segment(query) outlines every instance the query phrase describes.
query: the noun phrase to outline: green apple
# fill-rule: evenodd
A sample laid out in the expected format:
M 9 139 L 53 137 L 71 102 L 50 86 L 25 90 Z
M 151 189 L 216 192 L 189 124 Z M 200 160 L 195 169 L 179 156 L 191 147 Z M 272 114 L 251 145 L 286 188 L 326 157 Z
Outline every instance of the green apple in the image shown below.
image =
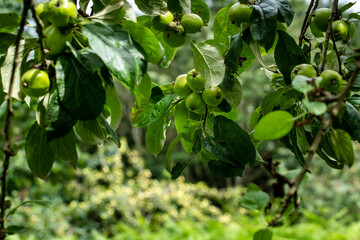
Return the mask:
M 49 25 L 44 31 L 45 39 L 44 38 L 45 45 L 49 50 L 49 54 L 52 55 L 56 55 L 60 54 L 65 51 L 66 47 L 66 41 L 71 42 L 72 40 L 72 35 L 71 30 L 61 30 L 53 25 Z
M 217 86 L 212 86 L 208 89 L 204 89 L 202 93 L 202 98 L 206 105 L 207 104 L 209 106 L 214 107 L 218 106 L 222 101 L 223 99 L 223 91 Z
M 177 32 L 177 30 L 170 29 L 166 31 L 165 30 L 163 37 L 164 41 L 170 46 L 174 48 L 176 48 L 180 47 L 184 45 L 186 41 L 186 35 L 181 33 Z
M 319 84 L 319 87 L 323 88 L 328 91 L 334 93 L 338 92 L 342 85 L 342 79 L 341 75 L 337 72 L 332 70 L 326 70 L 320 74 L 320 76 L 322 79 Z
M 166 14 L 153 17 L 152 20 L 152 27 L 157 30 L 163 32 L 167 30 L 169 25 L 174 19 L 173 15 L 169 10 Z
M 252 11 L 252 10 L 248 5 L 239 3 L 235 3 L 229 10 L 228 15 L 232 23 L 237 25 L 239 27 L 242 22 L 249 22 Z
M 350 22 L 350 21 L 347 22 L 348 28 L 348 39 L 350 39 L 354 37 L 356 30 L 354 23 Z
M 70 17 L 75 18 L 77 17 L 77 10 L 76 6 L 72 0 L 51 0 L 49 3 L 49 9 L 51 13 L 50 17 L 49 15 L 49 20 L 52 24 L 53 25 L 57 27 L 65 27 L 69 25 L 69 23 Z
M 338 41 L 346 39 L 348 35 L 349 31 L 348 26 L 344 21 L 340 20 L 337 20 L 332 23 L 332 28 L 335 40 Z
M 203 21 L 200 16 L 196 15 L 198 14 L 189 13 L 182 16 L 181 21 L 181 25 L 184 27 L 185 33 L 191 34 L 199 32 L 203 25 Z
M 206 79 L 198 72 L 194 69 L 188 72 L 186 77 L 187 83 L 191 90 L 196 91 L 202 91 L 204 88 Z
M 203 114 L 206 108 L 206 105 L 203 100 L 201 94 L 196 92 L 191 92 L 187 97 L 185 101 L 185 104 L 188 109 L 189 110 L 194 112 L 198 114 Z
M 327 31 L 329 19 L 331 15 L 332 9 L 328 8 L 320 8 L 315 11 L 315 15 L 313 19 L 313 22 L 317 29 L 323 32 L 325 32 Z
M 305 76 L 309 78 L 316 77 L 317 75 L 317 73 L 315 69 L 312 65 L 308 64 L 300 64 L 296 66 L 295 66 L 291 72 L 291 80 L 293 80 L 294 79 L 296 75 L 300 75 Z
M 47 72 L 40 70 L 36 69 L 32 69 L 27 71 L 22 75 L 21 80 L 21 89 L 26 95 L 37 98 L 42 96 L 46 94 L 49 90 L 50 86 L 50 80 L 48 75 Z
M 174 92 L 179 96 L 185 98 L 189 95 L 192 91 L 189 87 L 186 80 L 186 74 L 182 74 L 184 75 L 181 75 L 176 78 L 174 88 Z

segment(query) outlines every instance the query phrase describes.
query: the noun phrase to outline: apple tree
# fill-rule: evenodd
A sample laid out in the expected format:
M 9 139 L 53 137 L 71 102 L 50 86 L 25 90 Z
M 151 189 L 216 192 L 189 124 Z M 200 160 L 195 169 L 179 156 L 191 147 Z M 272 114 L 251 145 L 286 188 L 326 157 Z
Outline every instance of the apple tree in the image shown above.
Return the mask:
M 360 14 L 347 12 L 356 2 L 340 6 L 336 0 L 326 8 L 318 8 L 319 0 L 311 0 L 304 15 L 300 34 L 296 40 L 286 29 L 292 24 L 294 12 L 288 0 L 240 0 L 222 8 L 211 22 L 209 7 L 205 0 L 134 0 L 143 15 L 136 17 L 128 2 L 120 0 L 79 0 L 52 0 L 35 5 L 34 0 L 24 0 L 22 14 L 10 13 L 0 14 L 0 27 L 1 41 L 0 54 L 2 91 L 0 101 L 6 105 L 4 150 L 5 158 L 2 165 L 0 209 L 0 240 L 14 229 L 5 226 L 7 216 L 16 212 L 16 206 L 6 214 L 6 174 L 11 160 L 16 161 L 16 153 L 12 147 L 12 131 L 13 103 L 19 101 L 37 111 L 32 127 L 27 130 L 25 149 L 28 166 L 35 176 L 44 179 L 50 174 L 56 156 L 69 162 L 74 169 L 77 165 L 76 138 L 91 144 L 98 144 L 108 139 L 121 146 L 116 130 L 121 120 L 121 103 L 117 94 L 118 83 L 123 84 L 135 97 L 132 113 L 132 126 L 147 129 L 145 139 L 148 151 L 156 157 L 163 149 L 169 124 L 176 125 L 177 135 L 166 150 L 165 167 L 173 179 L 178 178 L 192 162 L 173 162 L 171 156 L 175 146 L 180 143 L 187 153 L 203 161 L 213 175 L 220 178 L 242 176 L 245 167 L 265 164 L 257 149 L 261 142 L 278 140 L 295 155 L 301 170 L 294 180 L 287 179 L 270 166 L 272 175 L 283 189 L 287 185 L 289 190 L 279 200 L 252 186 L 241 200 L 243 207 L 264 212 L 265 206 L 271 206 L 266 212 L 267 227 L 255 233 L 254 239 L 272 239 L 271 227 L 275 226 L 297 206 L 299 184 L 307 173 L 314 155 L 319 155 L 331 168 L 340 169 L 355 164 L 353 142 L 360 142 L 359 88 L 360 49 L 349 47 L 355 32 L 354 21 L 360 20 Z M 241 75 L 256 61 L 262 65 L 273 91 L 265 96 L 250 118 L 251 131 L 247 132 L 236 123 L 237 109 L 242 99 Z M 193 70 L 179 73 L 174 82 L 161 85 L 154 83 L 147 72 L 149 63 L 165 69 L 169 67 L 177 52 L 186 42 L 190 43 L 193 54 Z M 202 42 L 193 40 L 193 36 L 209 25 L 214 29 L 214 37 Z M 36 37 L 27 37 L 23 33 L 31 19 L 36 25 Z M 276 64 L 268 66 L 262 59 L 265 54 L 271 56 Z

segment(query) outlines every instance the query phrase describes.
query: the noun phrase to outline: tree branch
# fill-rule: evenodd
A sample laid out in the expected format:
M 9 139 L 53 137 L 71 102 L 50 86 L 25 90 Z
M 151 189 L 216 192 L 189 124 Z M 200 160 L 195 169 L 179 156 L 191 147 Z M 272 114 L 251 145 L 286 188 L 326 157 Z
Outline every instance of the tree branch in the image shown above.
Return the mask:
M 305 17 L 302 25 L 301 32 L 299 36 L 299 44 L 300 48 L 302 45 L 302 41 L 304 38 L 306 32 L 309 25 L 310 19 L 310 12 L 314 12 L 318 5 L 319 1 L 319 0 L 311 0 L 311 1 L 305 15 Z M 315 6 L 314 4 L 315 2 Z
M 6 181 L 6 177 L 7 171 L 9 167 L 11 155 L 12 156 L 16 155 L 11 149 L 11 135 L 10 131 L 11 125 L 11 117 L 13 116 L 12 101 L 11 93 L 12 93 L 15 76 L 16 69 L 18 65 L 17 59 L 18 57 L 19 49 L 21 38 L 26 22 L 27 15 L 30 8 L 32 4 L 32 0 L 24 0 L 24 6 L 21 19 L 20 26 L 15 42 L 15 49 L 14 60 L 11 75 L 8 92 L 7 99 L 7 104 L 5 122 L 4 131 L 5 137 L 5 141 L 3 149 L 5 156 L 3 164 L 3 171 L 1 177 L 1 186 L 0 209 L 1 209 L 0 216 L 0 240 L 6 239 L 5 219 L 6 209 L 5 201 L 7 190 Z

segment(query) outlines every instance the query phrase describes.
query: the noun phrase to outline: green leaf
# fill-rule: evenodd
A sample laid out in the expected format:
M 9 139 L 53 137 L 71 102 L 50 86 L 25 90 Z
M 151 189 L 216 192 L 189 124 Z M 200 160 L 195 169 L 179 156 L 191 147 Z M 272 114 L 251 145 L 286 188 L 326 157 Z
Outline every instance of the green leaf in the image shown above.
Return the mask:
M 166 128 L 169 123 L 169 120 L 167 116 L 164 116 L 150 125 L 147 130 L 146 132 L 145 139 L 146 146 L 149 152 L 155 156 L 156 157 L 162 150 L 164 146 L 166 139 Z
M 4 33 L 0 32 L 0 54 L 2 53 L 6 53 L 9 47 L 14 43 L 16 37 L 17 36 L 12 34 L 6 33 Z
M 352 144 L 350 135 L 345 131 L 341 129 L 334 129 L 331 133 L 331 140 L 334 152 L 335 152 L 336 158 L 340 163 L 351 166 L 353 165 L 355 159 L 355 155 L 353 146 Z
M 224 60 L 225 62 L 226 69 L 227 71 L 226 72 L 230 71 L 230 73 L 236 73 L 238 69 L 240 61 L 240 55 L 242 51 L 243 45 L 242 35 L 239 33 L 231 37 L 230 48 L 226 55 Z M 231 90 L 230 85 L 229 87 L 225 87 L 227 88 L 230 90 Z M 229 85 L 223 83 L 224 86 Z M 226 79 L 227 78 L 223 79 L 226 80 Z
M 253 145 L 247 132 L 246 132 L 237 124 L 231 120 L 223 116 L 216 116 L 214 124 L 214 137 L 218 143 L 222 143 L 222 146 L 227 146 L 231 151 L 232 158 L 244 167 L 248 163 L 252 164 L 255 162 L 256 154 L 255 149 Z
M 170 107 L 173 101 L 176 97 L 178 95 L 174 94 L 169 94 L 164 96 L 163 96 L 159 101 L 154 104 L 144 105 L 146 106 L 141 106 L 138 108 L 133 108 L 132 118 L 133 120 L 133 125 L 136 127 L 143 127 L 148 126 L 164 116 Z
M 346 11 L 356 4 L 356 2 L 350 2 L 346 4 L 340 7 L 339 6 L 339 11 L 342 13 Z
M 117 94 L 117 86 L 116 84 L 113 86 L 107 86 L 106 89 L 106 104 L 110 109 L 111 113 L 109 118 L 107 118 L 107 120 L 110 124 L 111 128 L 116 129 L 117 129 L 121 121 L 122 112 L 122 108 L 121 103 Z
M 205 88 L 209 88 L 211 86 L 215 86 L 219 85 L 222 81 L 225 73 L 224 68 L 225 70 L 224 61 L 221 55 L 216 48 L 207 44 L 203 43 L 199 43 L 191 42 L 191 46 L 193 53 L 193 59 L 194 65 L 196 70 L 203 74 L 206 79 Z
M 106 130 L 102 129 L 99 125 L 97 121 L 98 120 L 90 120 L 86 121 L 77 121 L 76 125 L 75 126 L 76 133 L 79 135 L 82 140 L 83 141 L 89 144 L 93 145 L 102 143 L 104 139 L 106 136 Z M 97 134 L 93 133 L 97 131 Z
M 161 60 L 158 65 L 163 68 L 164 68 L 168 67 L 174 58 L 176 54 L 178 48 L 174 48 L 169 46 L 163 39 L 163 34 L 165 33 L 158 33 L 156 36 L 162 47 L 164 51 L 164 53 Z
M 221 178 L 231 178 L 239 176 L 242 176 L 244 169 L 244 167 L 239 165 L 235 166 L 222 161 L 220 161 L 212 160 L 208 162 L 208 168 L 211 173 L 216 177 Z
M 167 9 L 167 4 L 165 0 L 135 0 L 135 2 L 139 9 L 146 14 L 152 16 L 165 14 Z
M 259 107 L 255 109 L 250 118 L 250 129 L 253 130 L 258 122 L 261 116 L 261 107 Z
M 21 17 L 19 14 L 15 13 L 0 13 L 0 32 L 3 32 L 10 33 L 17 29 L 19 27 L 21 19 Z
M 354 108 L 359 109 L 360 107 L 360 96 L 358 96 L 354 95 L 356 96 L 351 96 L 351 97 L 346 99 L 348 103 L 349 102 L 352 106 L 353 104 Z
M 261 229 L 263 230 L 259 230 L 254 234 L 253 239 L 254 240 L 271 240 L 273 236 L 273 232 L 269 229 Z
M 142 25 L 132 21 L 122 21 L 122 24 L 130 34 L 134 41 L 138 43 L 144 50 L 146 54 L 147 58 L 148 61 L 154 64 L 158 64 L 162 58 L 162 49 L 156 37 L 150 29 Z
M 100 77 L 96 74 L 89 72 L 84 68 L 79 63 L 73 56 L 62 56 L 58 58 L 56 66 L 57 84 L 60 103 L 74 119 L 82 120 L 95 119 L 101 112 L 105 103 L 105 94 Z
M 83 26 L 83 33 L 88 39 L 91 47 L 102 60 L 113 75 L 117 78 L 132 91 L 133 90 L 137 81 L 142 73 L 145 72 L 147 66 L 144 61 L 144 57 L 142 53 L 140 53 L 134 45 L 129 34 L 122 26 L 113 24 L 111 25 L 105 25 L 98 23 L 91 24 L 87 24 Z
M 278 29 L 279 38 L 275 50 L 275 61 L 279 69 L 284 76 L 284 80 L 288 85 L 292 82 L 290 77 L 292 69 L 297 65 L 303 63 L 307 63 L 303 50 L 299 47 L 293 38 L 287 33 Z
M 48 141 L 50 141 L 56 138 L 62 137 L 68 134 L 69 132 L 75 124 L 76 122 L 77 121 L 73 118 L 67 113 L 62 105 L 59 104 L 58 95 L 56 92 L 55 94 L 51 95 L 50 100 L 47 106 L 44 107 L 46 107 L 46 111 L 44 114 L 44 124 Z
M 191 0 L 167 0 L 168 10 L 172 12 L 180 13 L 184 14 L 192 12 L 191 11 Z
M 270 113 L 261 118 L 259 122 L 255 128 L 254 137 L 259 140 L 272 140 L 280 138 L 288 134 L 291 130 L 295 122 L 292 115 L 289 113 L 285 111 L 278 110 Z
M 215 156 L 216 160 L 218 160 L 229 164 L 233 166 L 237 165 L 236 164 L 234 157 L 233 155 L 232 157 L 232 151 L 229 146 L 224 146 L 218 143 L 215 138 L 211 137 L 207 137 L 202 139 L 201 138 L 201 142 L 202 148 L 211 153 L 214 158 Z
M 6 233 L 7 235 L 11 235 L 23 233 L 29 230 L 28 227 L 26 227 L 22 225 L 8 225 L 6 228 Z
M 278 14 L 277 19 L 281 21 L 281 22 L 285 22 L 289 27 L 292 22 L 294 17 L 294 12 L 292 9 L 291 5 L 288 0 L 275 0 L 278 10 Z
M 184 100 L 182 101 L 176 105 L 175 109 L 174 120 L 177 133 L 180 134 L 181 131 L 186 122 L 189 118 L 190 114 L 185 104 L 185 102 Z M 192 152 L 192 148 L 193 144 L 190 142 L 186 141 L 183 139 L 181 140 L 182 144 L 182 145 L 186 152 L 189 154 Z
M 298 91 L 305 94 L 313 90 L 315 88 L 311 84 L 312 79 L 302 75 L 296 75 L 292 82 L 292 86 Z
M 247 209 L 254 210 L 259 210 L 259 211 L 266 207 L 266 206 L 269 201 L 269 196 L 266 192 L 258 191 L 249 191 L 245 193 L 245 194 L 240 200 L 240 202 L 241 206 Z
M 350 103 L 346 102 L 346 111 L 343 116 L 342 121 L 342 125 L 345 125 L 346 129 L 348 129 L 347 131 L 351 136 L 353 138 L 360 143 L 360 115 L 359 113 Z
M 205 0 L 191 0 L 191 12 L 196 14 L 200 16 L 202 18 L 204 25 L 207 25 L 209 23 L 210 17 L 210 11 L 208 5 L 203 1 Z
M 25 139 L 26 140 L 25 151 L 28 165 L 33 174 L 41 179 L 45 179 L 49 174 L 52 168 L 55 159 L 55 155 L 47 141 L 46 134 L 45 130 L 43 129 L 35 122 L 30 129 Z
M 275 108 L 286 109 L 290 108 L 294 105 L 297 100 L 301 100 L 302 95 L 295 90 L 291 88 L 281 88 L 276 91 L 272 92 L 265 96 L 262 102 L 261 108 L 262 112 L 262 115 L 265 115 L 269 113 Z
M 173 180 L 178 178 L 184 171 L 189 165 L 189 163 L 187 162 L 177 162 L 175 166 L 172 168 L 171 173 L 171 179 L 173 179 Z
M 241 30 L 234 24 L 232 24 L 230 18 L 229 20 L 228 12 L 231 7 L 234 4 L 231 4 L 227 6 L 218 11 L 215 17 L 214 22 L 214 40 L 225 47 L 227 49 L 229 48 L 230 44 L 230 38 L 227 36 L 232 36 L 238 33 Z
M 171 142 L 166 152 L 165 159 L 165 165 L 166 169 L 170 174 L 171 172 L 171 156 L 174 149 L 174 148 L 179 141 L 183 138 L 181 134 L 178 134 L 175 139 Z
M 276 21 L 278 12 L 275 0 L 262 0 L 259 5 L 252 5 L 252 11 L 250 19 L 250 27 L 251 33 L 253 37 L 260 45 L 264 47 L 267 52 L 272 46 L 275 40 L 276 25 L 277 27 Z
M 136 89 L 135 94 L 136 100 L 136 104 L 139 106 L 143 103 L 147 102 L 150 98 L 152 93 L 152 84 L 151 79 L 148 73 L 146 73 L 143 77 L 139 85 Z
M 122 0 L 116 0 L 110 2 L 100 11 L 93 15 L 88 18 L 94 22 L 98 22 L 106 24 L 116 23 L 120 24 L 122 19 L 124 18 L 126 10 L 124 6 L 124 4 Z
M 327 105 L 323 102 L 311 102 L 307 99 L 304 99 L 303 102 L 304 105 L 308 110 L 311 113 L 318 116 L 323 114 L 325 113 L 327 109 Z
M 76 147 L 76 138 L 75 133 L 72 129 L 70 132 L 63 137 L 59 138 L 57 138 L 49 142 L 52 151 L 58 156 L 65 161 L 68 161 L 75 170 L 77 167 L 78 157 Z
M 98 118 L 98 122 L 104 127 L 111 140 L 120 148 L 121 145 L 120 140 L 118 135 L 115 131 L 110 125 L 103 115 L 102 113 Z
M 98 56 L 92 49 L 88 48 L 77 50 L 73 47 L 70 45 L 68 45 L 70 48 L 74 56 L 85 69 L 90 72 L 94 74 L 97 73 L 98 69 L 101 69 L 104 65 L 104 64 L 100 58 Z
M 349 19 L 353 18 L 354 19 L 360 20 L 360 14 L 358 13 L 350 13 L 348 17 Z
M 25 63 L 29 53 L 31 49 L 34 45 L 36 43 L 36 39 L 28 39 L 24 40 L 20 40 L 19 49 L 18 56 L 16 60 L 18 64 L 15 73 L 15 77 L 14 79 L 12 93 L 9 95 L 18 100 L 21 101 L 24 99 L 25 95 L 20 89 L 21 67 Z M 8 48 L 5 60 L 0 69 L 1 73 L 1 77 L 4 93 L 8 93 L 11 76 L 13 65 L 15 54 L 15 47 L 16 46 L 12 45 Z

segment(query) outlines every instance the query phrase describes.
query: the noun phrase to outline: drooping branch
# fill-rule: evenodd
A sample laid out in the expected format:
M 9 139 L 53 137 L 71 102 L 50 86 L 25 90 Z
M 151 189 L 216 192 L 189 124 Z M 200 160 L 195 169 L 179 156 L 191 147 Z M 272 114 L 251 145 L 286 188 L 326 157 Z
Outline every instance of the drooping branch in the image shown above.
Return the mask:
M 0 209 L 1 209 L 0 216 L 0 240 L 6 239 L 5 218 L 6 210 L 6 206 L 5 202 L 7 190 L 6 181 L 6 177 L 7 171 L 9 167 L 11 155 L 12 156 L 16 155 L 11 149 L 11 131 L 10 133 L 11 125 L 11 119 L 13 115 L 12 103 L 12 99 L 11 95 L 13 88 L 16 70 L 18 66 L 17 57 L 18 59 L 19 48 L 21 39 L 24 29 L 28 12 L 32 4 L 32 0 L 24 0 L 24 5 L 21 18 L 20 25 L 15 41 L 15 47 L 14 60 L 10 80 L 7 98 L 7 104 L 5 122 L 4 128 L 5 140 L 3 149 L 5 157 L 2 167 L 3 169 L 1 177 L 1 186 Z
M 302 42 L 305 36 L 306 31 L 310 24 L 310 17 L 311 19 L 310 13 L 313 13 L 316 9 L 318 5 L 319 1 L 320 0 L 311 0 L 311 1 L 307 10 L 305 14 L 305 17 L 302 25 L 301 32 L 299 36 L 299 44 L 300 48 L 302 46 Z

